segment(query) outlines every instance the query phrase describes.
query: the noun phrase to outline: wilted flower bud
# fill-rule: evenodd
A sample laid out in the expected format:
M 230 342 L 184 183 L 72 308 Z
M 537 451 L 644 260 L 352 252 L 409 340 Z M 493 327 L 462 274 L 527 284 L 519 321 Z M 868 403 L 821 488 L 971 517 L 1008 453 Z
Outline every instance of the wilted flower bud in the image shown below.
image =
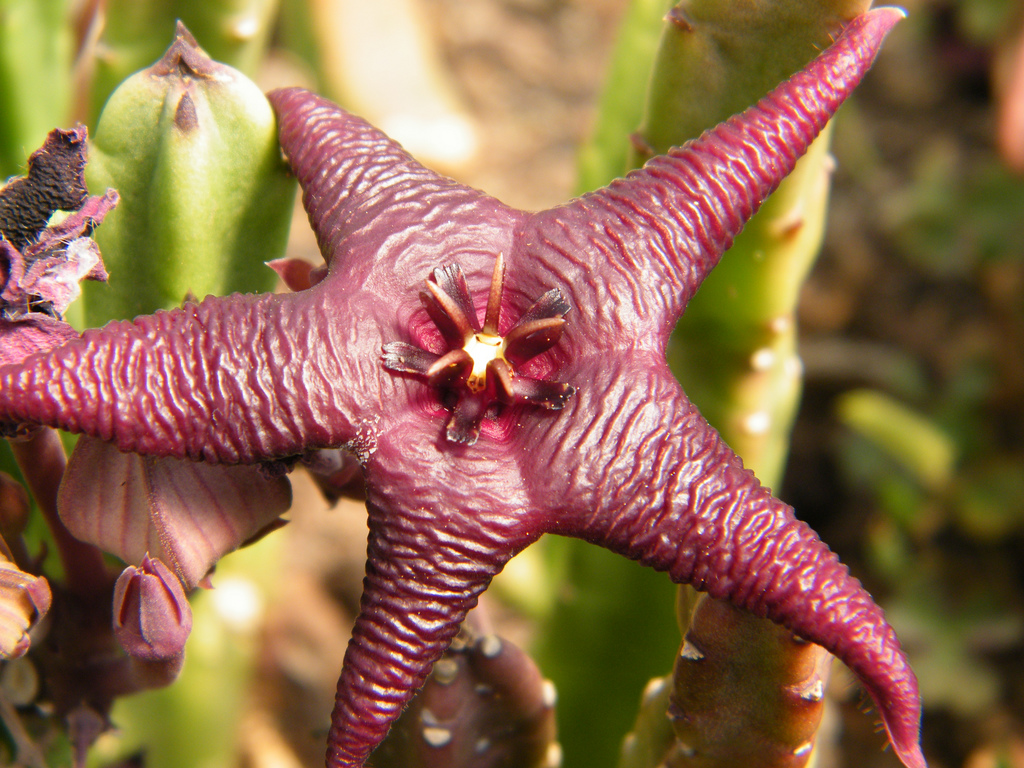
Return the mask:
M 153 661 L 169 659 L 181 654 L 192 626 L 192 613 L 180 581 L 160 560 L 146 554 L 139 567 L 129 566 L 123 571 L 115 586 L 113 616 L 115 636 L 128 654 L 137 658 Z
M 86 174 L 91 189 L 114 187 L 120 191 L 123 203 L 107 222 L 99 242 L 112 278 L 108 288 L 87 291 L 86 322 L 90 326 L 178 305 L 189 291 L 196 295 L 267 291 L 273 287 L 276 275 L 263 264 L 283 254 L 296 186 L 280 154 L 273 110 L 259 88 L 238 71 L 210 59 L 180 22 L 174 43 L 155 65 L 130 77 L 111 95 L 100 117 Z
M 17 568 L 1 550 L 0 553 L 0 661 L 20 657 L 27 651 L 30 645 L 28 631 L 49 609 L 51 602 L 51 592 L 46 579 L 28 574 Z

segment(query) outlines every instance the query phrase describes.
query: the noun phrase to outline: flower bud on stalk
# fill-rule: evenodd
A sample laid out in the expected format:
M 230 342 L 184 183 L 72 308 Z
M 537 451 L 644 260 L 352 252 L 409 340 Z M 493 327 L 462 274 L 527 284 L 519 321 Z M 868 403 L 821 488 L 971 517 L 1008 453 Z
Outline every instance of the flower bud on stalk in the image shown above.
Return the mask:
M 192 626 L 192 613 L 180 581 L 160 560 L 146 555 L 142 560 L 140 567 L 128 566 L 122 573 L 115 586 L 113 619 L 115 636 L 129 655 L 148 661 L 161 661 L 180 656 Z
M 276 275 L 262 263 L 281 255 L 286 241 L 295 188 L 278 148 L 274 114 L 259 88 L 238 71 L 210 59 L 180 22 L 174 42 L 160 61 L 127 79 L 111 96 L 100 118 L 86 177 L 91 188 L 118 188 L 123 204 L 108 221 L 100 245 L 112 278 L 109 289 L 87 292 L 86 324 L 94 325 L 178 305 L 189 292 L 196 295 L 265 291 L 273 287 Z

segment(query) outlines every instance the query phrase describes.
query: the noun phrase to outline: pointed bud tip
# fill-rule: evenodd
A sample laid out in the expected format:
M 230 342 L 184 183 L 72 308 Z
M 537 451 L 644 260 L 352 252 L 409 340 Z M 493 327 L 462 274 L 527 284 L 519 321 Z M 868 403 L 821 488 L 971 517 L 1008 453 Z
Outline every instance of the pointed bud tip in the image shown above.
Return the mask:
M 175 38 L 183 40 L 188 45 L 195 48 L 199 48 L 197 41 L 181 19 L 176 20 Z
M 203 78 L 208 77 L 224 66 L 214 61 L 198 44 L 195 38 L 179 19 L 175 31 L 175 39 L 165 53 L 149 70 L 151 74 L 159 76 L 177 75 Z

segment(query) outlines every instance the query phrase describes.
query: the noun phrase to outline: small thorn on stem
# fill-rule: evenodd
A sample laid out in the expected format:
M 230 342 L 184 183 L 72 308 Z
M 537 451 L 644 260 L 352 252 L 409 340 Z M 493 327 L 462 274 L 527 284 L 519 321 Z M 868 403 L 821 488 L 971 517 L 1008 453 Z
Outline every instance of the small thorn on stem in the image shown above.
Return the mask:
M 648 158 L 653 157 L 655 152 L 652 146 L 639 131 L 633 132 L 629 135 L 629 141 L 634 151 L 639 157 Z
M 665 21 L 682 31 L 687 32 L 693 32 L 695 28 L 693 23 L 689 16 L 679 3 L 671 8 L 665 17 Z

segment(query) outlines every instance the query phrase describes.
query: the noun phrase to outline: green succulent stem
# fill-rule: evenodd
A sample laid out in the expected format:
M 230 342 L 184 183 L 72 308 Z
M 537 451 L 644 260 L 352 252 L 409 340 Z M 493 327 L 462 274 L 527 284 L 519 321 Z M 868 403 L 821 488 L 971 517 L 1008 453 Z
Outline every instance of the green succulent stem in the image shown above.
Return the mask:
M 212 60 L 181 25 L 174 44 L 159 62 L 127 79 L 108 100 L 92 143 L 87 179 L 90 189 L 118 188 L 122 200 L 95 235 L 111 276 L 109 284 L 86 289 L 85 322 L 91 326 L 179 305 L 186 296 L 272 290 L 277 276 L 263 263 L 283 255 L 296 187 L 280 155 L 273 111 L 259 88 L 237 70 Z
M 611 60 L 598 106 L 598 114 L 592 134 L 579 151 L 577 161 L 577 193 L 582 194 L 601 187 L 622 174 L 630 163 L 630 145 L 624 139 L 639 125 L 644 116 L 645 88 L 657 54 L 665 16 L 672 4 L 671 0 L 633 0 L 627 9 L 612 53 Z
M 174 33 L 176 21 L 181 20 L 203 44 L 212 58 L 241 71 L 248 76 L 253 76 L 267 48 L 278 7 L 278 0 L 173 0 L 169 2 L 140 2 L 136 0 L 107 0 L 104 18 L 104 29 L 98 50 L 90 97 L 90 124 L 94 124 L 109 96 L 128 77 L 151 64 L 166 48 L 168 38 Z
M 779 487 L 801 390 L 802 368 L 797 352 L 795 312 L 800 289 L 820 249 L 832 166 L 827 129 L 734 243 L 692 301 L 671 341 L 669 360 L 689 396 L 767 487 Z M 599 186 L 657 154 L 697 137 L 706 129 L 753 104 L 779 82 L 792 75 L 829 44 L 845 23 L 869 7 L 867 0 L 763 0 L 755 3 L 730 0 L 684 0 L 671 7 L 638 0 L 632 5 L 612 69 L 598 127 L 580 159 L 582 191 Z M 674 747 L 670 754 L 652 755 L 651 745 L 675 742 L 663 712 L 650 712 L 664 697 L 645 697 L 629 748 L 623 751 L 619 768 L 648 768 L 667 758 L 677 768 L 692 764 L 685 749 Z M 785 669 L 784 658 L 758 657 L 767 653 L 793 653 L 792 643 L 756 642 L 735 663 L 767 669 Z M 668 608 L 663 593 L 635 584 L 630 610 L 653 613 Z M 630 694 L 608 688 L 609 679 L 596 679 L 579 695 L 582 701 L 606 702 Z M 629 585 L 633 577 L 626 564 L 611 563 L 607 580 Z M 684 590 L 679 617 L 686 628 L 695 594 Z M 767 639 L 779 634 L 776 625 L 750 617 Z M 577 744 L 568 744 L 574 725 L 568 721 L 562 729 L 570 759 Z M 773 728 L 785 733 L 789 711 L 781 711 Z M 625 142 L 623 119 L 641 127 Z M 661 37 L 655 53 L 647 45 L 656 29 Z M 652 643 L 649 630 L 636 628 L 633 633 Z M 702 678 L 711 698 L 722 691 Z M 573 580 L 575 590 L 588 591 L 590 583 Z M 646 105 L 638 111 L 646 85 Z M 651 65 L 650 80 L 641 71 Z M 677 668 L 676 688 L 683 683 Z M 701 743 L 711 744 L 710 732 Z
M 51 129 L 68 121 L 73 41 L 68 0 L 0 0 L 0 180 L 24 171 L 24 165 L 29 153 L 42 144 Z

